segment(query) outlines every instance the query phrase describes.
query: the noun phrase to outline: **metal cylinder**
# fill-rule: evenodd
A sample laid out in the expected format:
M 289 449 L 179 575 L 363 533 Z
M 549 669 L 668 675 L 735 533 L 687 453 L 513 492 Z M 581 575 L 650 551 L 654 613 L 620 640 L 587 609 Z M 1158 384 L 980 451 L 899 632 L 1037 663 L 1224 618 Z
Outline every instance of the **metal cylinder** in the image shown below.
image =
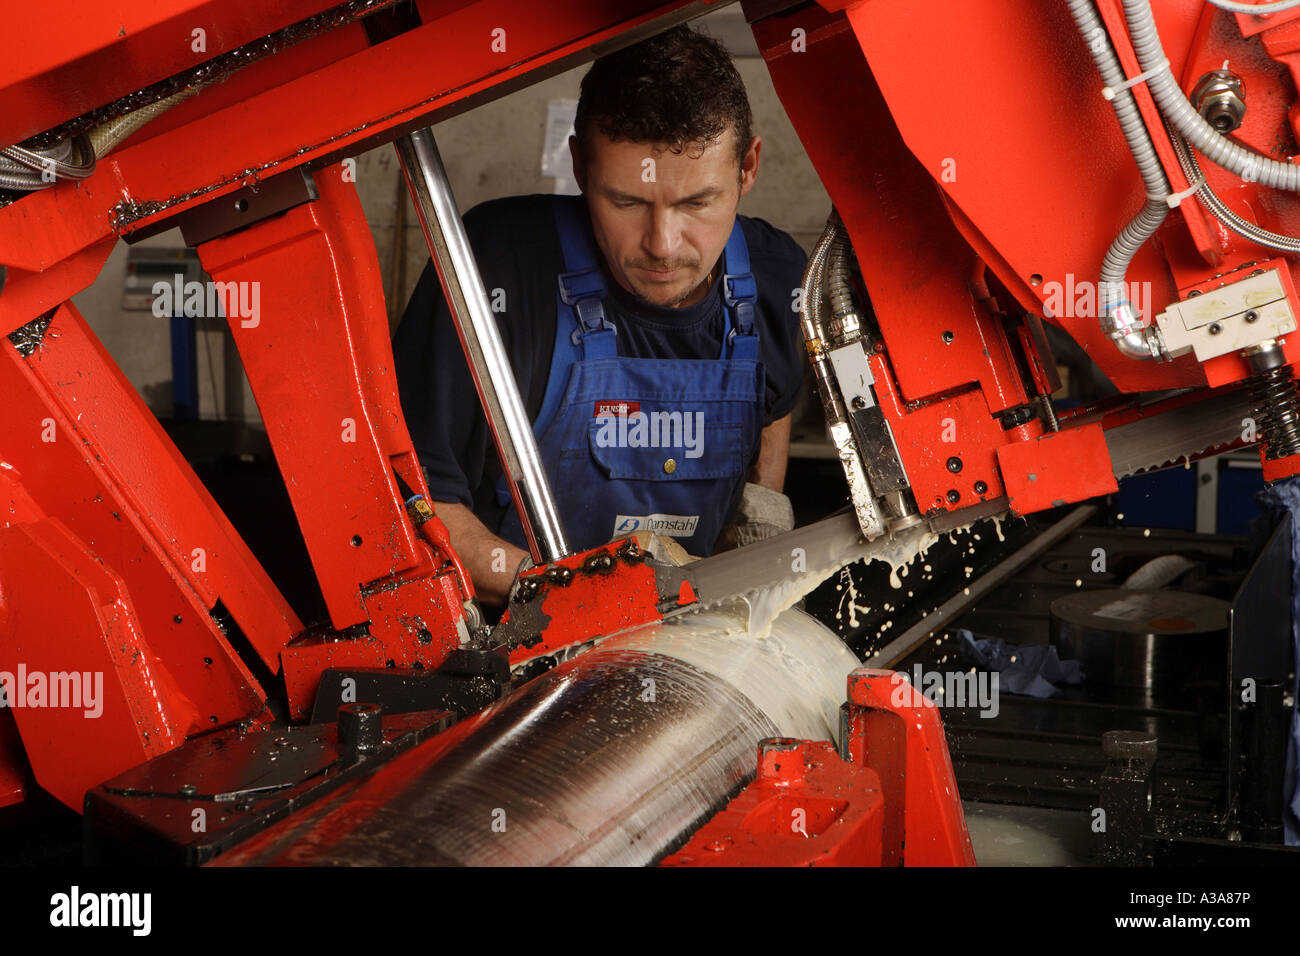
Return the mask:
M 534 434 L 521 399 L 509 358 L 501 341 L 465 230 L 431 130 L 425 128 L 395 140 L 397 153 L 472 374 L 534 561 L 549 562 L 569 553 L 559 513 L 543 467 Z
M 653 863 L 674 850 L 755 774 L 757 746 L 768 737 L 836 740 L 847 675 L 858 661 L 832 632 L 802 611 L 785 611 L 772 621 L 769 634 L 752 634 L 742 605 L 644 627 L 609 639 L 521 687 L 489 709 L 388 764 L 348 796 L 343 816 L 336 802 L 287 819 L 249 848 L 224 856 L 222 863 L 337 865 L 640 865 Z
M 1147 698 L 1169 700 L 1187 695 L 1191 686 L 1200 682 L 1223 684 L 1222 663 L 1228 652 L 1228 602 L 1210 596 L 1174 591 L 1121 588 L 1075 592 L 1055 599 L 1051 605 L 1051 643 L 1057 647 L 1061 657 L 1080 661 L 1087 682 L 1143 691 Z

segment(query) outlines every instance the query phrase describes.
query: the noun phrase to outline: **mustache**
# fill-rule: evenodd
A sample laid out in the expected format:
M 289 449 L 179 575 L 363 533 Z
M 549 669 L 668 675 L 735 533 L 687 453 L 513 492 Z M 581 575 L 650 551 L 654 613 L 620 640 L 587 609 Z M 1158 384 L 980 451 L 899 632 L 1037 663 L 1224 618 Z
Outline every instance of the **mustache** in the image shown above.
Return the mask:
M 680 269 L 693 269 L 698 267 L 699 260 L 688 260 L 678 259 L 660 260 L 639 259 L 632 260 L 627 264 L 631 268 L 646 269 L 665 272 Z

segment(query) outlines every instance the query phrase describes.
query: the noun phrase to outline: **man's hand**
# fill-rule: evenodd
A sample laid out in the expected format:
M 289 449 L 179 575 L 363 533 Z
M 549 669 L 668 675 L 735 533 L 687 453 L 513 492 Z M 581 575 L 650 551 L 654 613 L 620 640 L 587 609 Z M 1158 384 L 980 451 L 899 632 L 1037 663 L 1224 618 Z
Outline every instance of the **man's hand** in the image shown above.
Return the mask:
M 790 500 L 782 493 L 788 458 L 791 418 L 789 414 L 763 429 L 758 458 L 749 476 L 735 515 L 722 530 L 714 547 L 716 553 L 747 545 L 794 528 L 794 517 Z
M 453 547 L 470 575 L 479 600 L 485 604 L 497 607 L 505 605 L 519 565 L 531 556 L 527 552 L 491 533 L 468 507 L 458 503 L 434 502 L 437 515 L 448 529 Z

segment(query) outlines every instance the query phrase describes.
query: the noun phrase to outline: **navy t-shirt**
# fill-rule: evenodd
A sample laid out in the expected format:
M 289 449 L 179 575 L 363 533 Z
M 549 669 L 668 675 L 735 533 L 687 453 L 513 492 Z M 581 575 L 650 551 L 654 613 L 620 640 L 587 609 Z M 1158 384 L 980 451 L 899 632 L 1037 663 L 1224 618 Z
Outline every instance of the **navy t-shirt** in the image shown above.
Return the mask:
M 393 345 L 402 409 L 433 500 L 468 505 L 491 532 L 498 532 L 507 510 L 495 498 L 501 466 L 432 262 L 423 271 L 396 332 Z M 564 268 L 549 195 L 531 195 L 488 201 L 468 211 L 463 220 L 530 422 L 537 419 L 546 389 L 555 337 L 557 278 Z M 793 238 L 760 219 L 739 216 L 758 290 L 755 321 L 759 339 L 759 359 L 766 371 L 765 425 L 786 416 L 796 404 L 802 381 L 802 339 L 795 305 L 806 257 Z M 605 313 L 618 330 L 617 343 L 620 356 L 643 358 L 716 359 L 721 352 L 724 321 L 719 278 L 710 294 L 695 305 L 681 308 L 656 307 L 637 300 L 606 274 Z

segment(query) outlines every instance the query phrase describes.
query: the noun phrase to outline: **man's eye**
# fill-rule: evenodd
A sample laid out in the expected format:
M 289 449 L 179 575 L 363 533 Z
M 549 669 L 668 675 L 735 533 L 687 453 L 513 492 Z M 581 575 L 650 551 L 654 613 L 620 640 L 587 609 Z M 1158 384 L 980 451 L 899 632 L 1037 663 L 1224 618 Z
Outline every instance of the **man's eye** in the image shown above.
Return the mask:
M 709 204 L 709 200 L 693 200 L 686 203 L 689 208 L 696 209 L 701 209 L 706 208 Z
M 624 209 L 629 209 L 639 205 L 640 203 L 634 200 L 628 201 L 615 201 L 614 204 L 617 208 Z

